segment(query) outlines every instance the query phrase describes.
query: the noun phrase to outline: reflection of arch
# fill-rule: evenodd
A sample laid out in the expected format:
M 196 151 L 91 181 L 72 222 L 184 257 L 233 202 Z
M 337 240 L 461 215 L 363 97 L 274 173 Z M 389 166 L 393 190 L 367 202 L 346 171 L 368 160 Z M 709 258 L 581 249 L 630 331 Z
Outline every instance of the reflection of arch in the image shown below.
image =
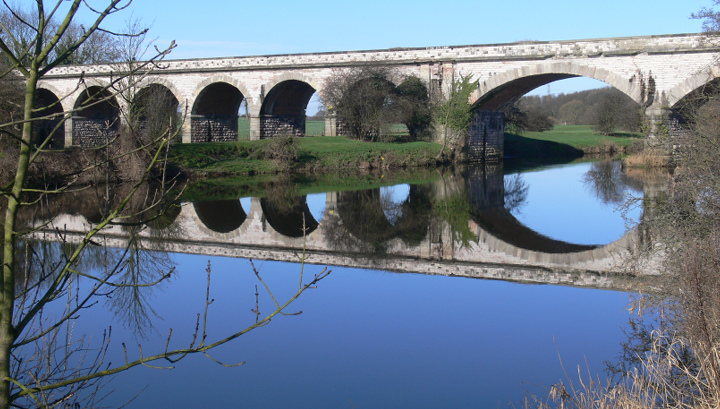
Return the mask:
M 272 227 L 277 232 L 285 236 L 296 238 L 306 236 L 316 230 L 319 224 L 314 218 L 307 205 L 305 196 L 296 196 L 291 199 L 291 203 L 281 205 L 268 198 L 261 199 L 260 202 L 264 218 Z M 305 230 L 303 230 L 303 220 L 304 222 Z
M 241 205 L 240 200 L 228 200 L 208 201 L 194 202 L 193 206 L 196 214 L 205 227 L 217 233 L 229 233 L 239 228 L 248 217 Z
M 627 251 L 635 247 L 638 241 L 638 236 L 637 229 L 628 232 L 619 239 L 606 245 L 598 246 L 587 246 L 587 249 L 583 250 L 579 247 L 574 248 L 578 251 L 566 252 L 545 252 L 516 246 L 497 237 L 486 230 L 475 221 L 471 221 L 470 224 L 471 231 L 478 237 L 478 241 L 482 243 L 490 249 L 488 250 L 504 253 L 517 258 L 533 262 L 537 262 L 568 265 L 601 260 L 610 258 L 619 253 Z M 561 245 L 580 246 L 557 241 L 554 241 Z M 535 236 L 542 236 L 535 232 Z M 553 239 L 546 238 L 548 241 Z
M 558 80 L 582 76 L 596 79 L 604 82 L 618 89 L 640 104 L 644 103 L 641 87 L 633 82 L 626 79 L 619 75 L 604 69 L 576 64 L 569 62 L 559 62 L 555 63 L 543 63 L 520 67 L 495 75 L 488 79 L 479 83 L 479 87 L 470 98 L 474 108 L 489 110 L 496 110 L 509 101 L 519 97 L 536 88 Z
M 168 206 L 163 206 L 161 210 L 161 214 L 157 216 L 151 220 L 147 222 L 148 226 L 156 230 L 163 230 L 169 227 L 175 222 L 182 211 L 182 206 L 178 203 L 173 203 Z
M 348 230 L 353 236 L 360 240 L 370 243 L 375 243 L 384 242 L 393 238 L 395 234 L 394 227 L 387 219 L 383 207 L 381 199 L 380 189 L 368 189 L 369 190 L 339 192 L 338 196 L 338 213 L 343 223 L 344 228 Z
M 337 210 L 344 227 L 356 238 L 370 244 L 376 245 L 395 238 L 400 238 L 410 246 L 418 245 L 426 237 L 430 214 L 429 198 L 426 190 L 427 186 L 410 185 L 410 190 L 407 198 L 399 205 L 401 214 L 393 223 L 387 219 L 386 210 L 387 203 L 383 203 L 380 189 L 372 189 L 357 191 L 339 192 Z
M 197 92 L 192 105 L 191 116 L 191 142 L 228 141 L 238 140 L 238 111 L 245 95 L 234 79 L 230 82 L 219 80 L 210 81 L 214 78 L 201 82 L 201 87 Z
M 44 117 L 54 115 L 56 116 L 37 122 L 33 129 L 33 143 L 37 145 L 43 143 L 52 132 L 52 138 L 46 147 L 57 148 L 61 148 L 64 146 L 65 134 L 65 130 L 63 118 L 64 109 L 57 95 L 52 91 L 45 88 L 38 88 L 35 97 L 35 105 L 37 112 L 32 116 L 37 117 Z
M 110 91 L 99 85 L 93 85 L 81 91 L 74 105 L 76 113 L 73 117 L 73 144 L 83 146 L 97 146 L 105 143 L 116 134 L 119 126 L 119 109 L 117 101 Z
M 474 220 L 483 230 L 506 243 L 525 250 L 535 251 L 545 253 L 571 253 L 590 250 L 599 247 L 595 245 L 581 245 L 569 243 L 553 239 L 536 232 L 518 221 L 512 214 L 502 207 L 476 212 Z
M 306 108 L 316 89 L 306 82 L 290 79 L 279 83 L 272 88 L 264 98 L 260 111 L 260 138 L 270 138 L 284 135 L 305 136 Z

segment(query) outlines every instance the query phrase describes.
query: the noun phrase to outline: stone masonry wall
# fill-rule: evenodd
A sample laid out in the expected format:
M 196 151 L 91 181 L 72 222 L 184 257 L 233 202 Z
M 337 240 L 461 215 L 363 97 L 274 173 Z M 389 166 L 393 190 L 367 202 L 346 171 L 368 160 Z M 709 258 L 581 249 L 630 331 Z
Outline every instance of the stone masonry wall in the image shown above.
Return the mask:
M 116 136 L 118 131 L 118 122 L 117 118 L 111 119 L 98 118 L 73 117 L 73 145 L 84 147 L 95 147 L 103 145 Z
M 306 119 L 304 115 L 274 115 L 261 117 L 261 138 L 276 138 L 274 137 L 293 135 L 291 136 L 301 137 L 305 135 Z
M 470 126 L 465 148 L 469 162 L 497 162 L 503 159 L 504 151 L 504 115 L 502 112 L 477 110 Z
M 677 115 L 671 114 L 665 122 L 668 132 L 667 145 L 667 149 L 670 153 L 672 159 L 676 164 L 682 155 L 683 155 L 690 139 L 692 131 L 681 117 Z
M 191 142 L 209 142 L 236 141 L 238 138 L 238 116 L 194 116 L 191 118 L 192 124 L 192 129 Z

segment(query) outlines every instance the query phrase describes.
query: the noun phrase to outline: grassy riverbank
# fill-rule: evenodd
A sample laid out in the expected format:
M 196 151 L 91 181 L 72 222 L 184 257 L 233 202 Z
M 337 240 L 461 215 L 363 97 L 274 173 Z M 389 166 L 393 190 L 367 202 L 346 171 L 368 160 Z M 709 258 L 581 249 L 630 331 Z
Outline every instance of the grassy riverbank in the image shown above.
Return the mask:
M 586 154 L 598 154 L 613 155 L 626 153 L 633 149 L 633 144 L 642 141 L 642 135 L 626 133 L 607 136 L 595 133 L 589 125 L 557 125 L 553 130 L 542 132 L 527 132 L 522 135 L 505 133 L 505 157 L 512 157 L 527 158 L 540 156 L 545 157 L 581 157 Z
M 344 137 L 315 136 L 291 139 L 281 138 L 255 141 L 243 140 L 235 142 L 184 144 L 177 144 L 172 147 L 171 164 L 192 177 L 213 177 L 283 173 L 290 171 L 299 172 L 379 170 L 435 166 L 441 145 L 430 142 L 396 142 L 390 143 L 357 141 Z M 595 134 L 589 126 L 557 126 L 554 130 L 543 132 L 528 132 L 523 135 L 505 134 L 505 157 L 510 158 L 578 158 L 588 154 L 616 155 L 626 153 L 635 142 L 643 140 L 637 135 L 606 136 Z
M 288 170 L 299 171 L 325 171 L 351 169 L 358 170 L 382 169 L 431 166 L 436 164 L 436 158 L 441 149 L 439 144 L 428 142 L 385 143 L 377 142 L 373 143 L 354 140 L 343 137 L 319 137 L 293 138 L 289 145 L 286 138 L 268 140 L 227 142 L 223 143 L 177 144 L 172 147 L 171 164 L 192 176 L 243 175 L 251 175 L 283 172 Z

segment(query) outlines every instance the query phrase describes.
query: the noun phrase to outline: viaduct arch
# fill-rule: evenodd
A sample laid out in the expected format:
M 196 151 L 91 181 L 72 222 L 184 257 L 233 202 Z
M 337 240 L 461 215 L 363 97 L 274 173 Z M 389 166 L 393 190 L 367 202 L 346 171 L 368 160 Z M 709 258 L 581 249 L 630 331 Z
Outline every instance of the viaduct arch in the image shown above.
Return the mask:
M 397 49 L 305 54 L 178 60 L 166 60 L 165 68 L 147 74 L 147 82 L 160 82 L 172 91 L 188 115 L 226 117 L 226 124 L 216 124 L 217 136 L 232 139 L 237 132 L 232 113 L 223 111 L 198 113 L 196 103 L 202 92 L 213 83 L 224 82 L 235 88 L 247 102 L 251 114 L 250 139 L 274 135 L 269 124 L 294 116 L 300 118 L 302 102 L 311 88 L 321 92 L 324 81 L 338 70 L 372 64 L 393 67 L 401 75 L 415 75 L 425 82 L 432 91 L 448 93 L 452 80 L 471 73 L 481 86 L 472 100 L 480 110 L 491 110 L 533 88 L 560 79 L 581 76 L 598 79 L 617 88 L 645 107 L 651 121 L 659 118 L 664 108 L 672 107 L 686 95 L 720 75 L 716 60 L 720 46 L 703 34 L 668 35 L 563 41 L 523 42 L 500 44 Z M 76 101 L 78 81 L 83 77 L 88 84 L 93 80 L 101 81 L 111 76 L 112 66 L 57 66 L 43 79 L 42 86 L 53 86 L 59 99 Z M 183 142 L 192 142 L 193 120 L 183 124 Z M 82 127 L 78 126 L 66 131 L 66 144 L 76 143 L 79 138 L 73 137 Z M 299 132 L 301 126 L 288 119 L 283 132 Z M 240 97 L 236 94 L 230 101 L 228 111 L 232 111 Z M 330 126 L 325 134 L 334 134 Z

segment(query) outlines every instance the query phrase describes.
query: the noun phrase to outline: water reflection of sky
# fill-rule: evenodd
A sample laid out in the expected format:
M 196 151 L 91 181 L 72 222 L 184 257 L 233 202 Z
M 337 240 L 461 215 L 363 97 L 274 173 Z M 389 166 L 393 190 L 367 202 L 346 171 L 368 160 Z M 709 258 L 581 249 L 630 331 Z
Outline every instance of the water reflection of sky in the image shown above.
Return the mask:
M 522 177 L 529 187 L 527 202 L 515 216 L 521 223 L 538 232 L 554 239 L 577 244 L 608 244 L 622 237 L 628 229 L 622 213 L 615 204 L 605 204 L 594 195 L 583 183 L 583 177 L 591 167 L 592 163 L 581 163 L 544 169 L 537 171 L 522 173 Z M 634 207 L 627 215 L 631 221 L 638 222 L 643 210 Z
M 311 213 L 316 221 L 320 222 L 324 216 L 327 198 L 327 193 L 319 193 L 317 194 L 309 194 L 306 198 L 306 202 Z
M 246 214 L 250 214 L 251 202 L 252 201 L 251 197 L 245 197 L 240 199 L 241 205 Z
M 224 368 L 202 356 L 189 357 L 172 370 L 137 368 L 121 375 L 109 386 L 116 391 L 107 403 L 113 405 L 124 402 L 149 385 L 130 407 L 184 407 L 371 408 L 505 407 L 509 401 L 522 399 L 524 388 L 542 393 L 528 384 L 549 386 L 564 377 L 556 354 L 559 350 L 568 373 L 577 374 L 577 364 L 585 370 L 586 358 L 592 373 L 602 372 L 602 360 L 618 357 L 626 318 L 627 295 L 616 292 L 409 274 L 400 274 L 335 267 L 333 273 L 314 290 L 309 290 L 288 311 L 304 311 L 300 316 L 276 317 L 268 326 L 252 332 L 210 353 L 213 357 L 226 363 L 248 362 L 239 368 Z M 175 255 L 180 271 L 164 292 L 156 292 L 153 307 L 164 320 L 155 319 L 159 334 L 150 341 L 142 341 L 144 353 L 163 348 L 168 327 L 173 327 L 175 347 L 184 347 L 188 343 L 197 313 L 202 312 L 205 292 L 207 256 Z M 246 260 L 213 257 L 209 328 L 210 340 L 222 337 L 254 321 L 255 279 Z M 298 264 L 259 261 L 262 274 L 279 299 L 287 299 L 297 288 Z M 122 361 L 121 341 L 134 346 L 132 338 L 115 322 L 111 358 L 116 362 Z M 85 314 L 99 327 L 113 322 L 99 308 Z M 322 267 L 306 265 L 306 274 L 317 274 Z M 267 302 L 260 305 L 262 313 L 269 313 L 273 307 Z

